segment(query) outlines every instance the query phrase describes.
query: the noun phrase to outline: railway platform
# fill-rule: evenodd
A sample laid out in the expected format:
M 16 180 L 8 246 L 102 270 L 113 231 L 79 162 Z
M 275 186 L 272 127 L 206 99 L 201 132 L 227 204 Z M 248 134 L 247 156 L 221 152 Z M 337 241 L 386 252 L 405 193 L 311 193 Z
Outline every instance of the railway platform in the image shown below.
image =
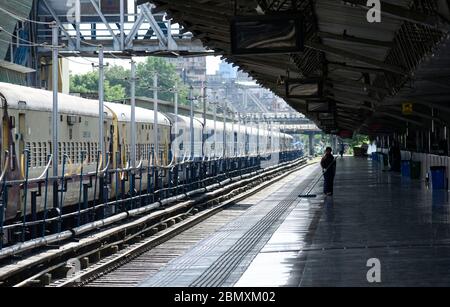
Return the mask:
M 321 173 L 318 165 L 309 166 L 288 176 L 275 184 L 230 208 L 234 213 L 233 218 L 223 225 L 208 229 L 203 227 L 203 237 L 192 241 L 193 245 L 166 259 L 167 263 L 151 271 L 140 270 L 141 278 L 135 285 L 142 287 L 231 287 L 276 287 L 341 286 L 447 286 L 450 282 L 450 257 L 448 192 L 432 192 L 423 182 L 402 178 L 399 174 L 381 171 L 375 161 L 346 157 L 338 162 L 334 198 L 321 196 L 321 183 L 312 191 L 318 194 L 318 198 L 302 199 L 296 197 L 308 190 Z M 369 280 L 373 259 L 379 262 L 379 280 Z M 204 226 L 198 225 L 197 232 Z

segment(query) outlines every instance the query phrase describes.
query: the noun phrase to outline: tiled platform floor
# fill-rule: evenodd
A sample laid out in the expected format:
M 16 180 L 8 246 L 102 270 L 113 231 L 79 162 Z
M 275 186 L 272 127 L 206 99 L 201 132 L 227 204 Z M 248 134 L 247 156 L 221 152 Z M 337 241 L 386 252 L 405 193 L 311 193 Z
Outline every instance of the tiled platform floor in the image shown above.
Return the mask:
M 240 287 L 277 286 L 450 286 L 450 216 L 447 192 L 432 192 L 426 188 L 425 183 L 402 178 L 399 174 L 380 171 L 372 161 L 347 157 L 338 161 L 334 198 L 321 196 L 321 183 L 315 190 L 320 197 L 312 199 L 297 199 L 296 195 L 303 193 L 320 173 L 319 167 L 314 166 L 293 174 L 268 189 L 253 207 L 238 218 L 195 246 L 184 255 L 171 262 L 155 276 L 145 282 L 140 286 L 236 286 Z M 369 283 L 367 279 L 367 260 L 377 258 L 380 262 L 381 283 Z

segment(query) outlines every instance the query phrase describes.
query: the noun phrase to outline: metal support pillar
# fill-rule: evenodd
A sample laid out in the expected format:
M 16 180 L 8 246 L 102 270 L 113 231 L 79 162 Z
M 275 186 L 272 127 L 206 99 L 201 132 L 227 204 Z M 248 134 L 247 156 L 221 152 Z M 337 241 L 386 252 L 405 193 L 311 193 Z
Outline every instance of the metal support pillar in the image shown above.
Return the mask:
M 58 93 L 59 65 L 58 52 L 59 54 L 58 45 L 58 36 L 59 28 L 55 22 L 52 26 L 52 65 L 53 71 L 52 78 L 53 86 L 52 84 L 53 96 L 52 123 L 52 144 L 53 148 L 52 152 L 53 158 L 53 176 L 58 176 L 58 155 L 59 151 L 58 144 L 58 126 L 59 122 L 58 117 Z
M 227 121 L 226 116 L 227 118 L 227 109 L 228 107 L 226 99 L 224 103 L 223 116 L 223 124 L 224 122 L 223 129 L 223 158 L 226 158 L 227 154 L 227 134 L 226 129 Z
M 158 102 L 158 75 L 156 72 L 154 75 L 154 85 L 153 83 L 154 89 L 154 100 L 154 136 L 155 156 L 155 161 L 157 164 L 159 157 L 160 153 L 159 146 L 159 138 L 158 119 L 159 121 L 158 114 L 159 109 Z
M 203 82 L 202 83 L 202 91 L 201 95 L 203 107 L 203 120 L 202 139 L 202 157 L 205 157 L 206 153 L 205 151 L 206 131 L 206 119 L 207 109 L 206 104 L 207 96 L 206 98 L 207 89 Z
M 256 115 L 256 120 L 257 126 L 256 124 L 257 130 L 257 135 L 256 150 L 256 154 L 259 155 L 260 153 L 260 120 L 259 115 Z
M 125 48 L 125 31 L 124 27 L 125 21 L 125 13 L 124 0 L 120 0 L 119 4 L 120 6 L 120 49 L 123 51 Z
M 174 156 L 176 162 L 177 160 L 177 153 L 179 149 L 178 137 L 179 137 L 178 118 L 178 105 L 179 95 L 178 86 L 178 82 L 177 80 L 175 84 L 174 95 L 174 105 L 175 119 L 174 128 L 175 132 L 174 137 L 175 135 L 174 144 Z
M 136 63 L 133 59 L 131 62 L 131 85 L 130 89 L 131 99 L 131 145 L 130 153 L 131 157 L 131 165 L 132 167 L 136 167 L 136 96 L 135 98 L 136 92 L 135 90 L 136 86 Z
M 240 156 L 241 154 L 241 146 L 240 144 L 244 142 L 240 142 L 241 130 L 241 115 L 238 111 L 237 115 L 238 119 L 238 123 L 237 140 L 237 155 Z
M 194 136 L 195 138 L 194 127 L 194 103 L 193 90 L 193 86 L 190 86 L 189 92 L 190 112 L 190 154 L 191 160 L 193 160 L 195 156 L 195 143 Z
M 214 125 L 214 157 L 216 157 L 217 153 L 217 105 L 216 92 L 213 93 L 214 98 L 213 96 L 214 103 L 213 101 L 214 109 L 214 113 L 213 117 Z
M 99 137 L 98 141 L 100 146 L 98 147 L 102 157 L 101 161 L 105 161 L 104 138 L 104 50 L 103 46 L 100 46 L 99 51 L 99 81 L 98 85 L 99 101 Z

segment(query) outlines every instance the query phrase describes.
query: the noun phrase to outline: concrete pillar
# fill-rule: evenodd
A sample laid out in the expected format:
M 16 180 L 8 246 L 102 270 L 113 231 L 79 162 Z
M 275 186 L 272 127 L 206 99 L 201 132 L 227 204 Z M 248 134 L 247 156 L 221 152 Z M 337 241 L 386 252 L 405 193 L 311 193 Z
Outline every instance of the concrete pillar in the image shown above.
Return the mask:
M 309 134 L 309 154 L 310 156 L 314 156 L 315 152 L 314 151 L 314 134 Z
M 333 153 L 335 153 L 335 154 L 339 152 L 338 145 L 337 137 L 333 135 L 332 138 L 332 145 Z

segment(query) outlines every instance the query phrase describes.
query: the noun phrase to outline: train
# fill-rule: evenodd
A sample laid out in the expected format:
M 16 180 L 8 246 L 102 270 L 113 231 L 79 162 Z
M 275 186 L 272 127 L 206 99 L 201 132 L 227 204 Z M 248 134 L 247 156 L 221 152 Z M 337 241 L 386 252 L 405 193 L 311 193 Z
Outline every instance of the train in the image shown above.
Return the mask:
M 152 110 L 136 107 L 136 157 L 142 164 L 157 163 L 165 165 L 187 159 L 207 159 L 275 153 L 292 149 L 293 140 L 292 136 L 252 125 L 236 123 L 230 123 L 194 118 L 194 139 L 191 143 L 190 118 L 181 115 L 158 113 L 158 123 L 154 122 L 155 115 Z M 0 83 L 1 116 L 0 165 L 3 181 L 11 181 L 42 177 L 50 165 L 48 157 L 52 154 L 52 124 L 53 92 L 6 83 Z M 63 160 L 67 160 L 64 168 L 66 177 L 77 173 L 82 165 L 85 172 L 94 172 L 99 166 L 99 101 L 63 94 L 58 94 L 58 145 L 59 149 L 58 164 L 58 175 L 62 176 Z M 131 107 L 125 104 L 104 102 L 104 131 L 103 148 L 112 155 L 108 165 L 112 169 L 124 168 L 130 160 L 131 116 Z M 24 206 L 24 191 L 18 188 L 15 192 L 10 191 L 4 217 L 6 221 L 28 214 L 30 205 Z M 69 206 L 78 203 L 79 187 L 75 184 L 68 186 L 64 194 L 64 205 Z M 157 155 L 158 159 L 152 158 L 155 130 L 158 129 L 158 144 L 160 151 Z M 44 210 L 44 200 L 40 199 L 37 205 L 38 212 Z M 29 168 L 24 162 L 24 151 L 29 153 Z M 111 185 L 110 198 L 115 197 L 114 181 Z M 51 202 L 52 193 L 50 190 L 47 202 Z M 95 196 L 91 190 L 89 198 L 93 200 Z M 144 177 L 143 187 L 148 183 Z

